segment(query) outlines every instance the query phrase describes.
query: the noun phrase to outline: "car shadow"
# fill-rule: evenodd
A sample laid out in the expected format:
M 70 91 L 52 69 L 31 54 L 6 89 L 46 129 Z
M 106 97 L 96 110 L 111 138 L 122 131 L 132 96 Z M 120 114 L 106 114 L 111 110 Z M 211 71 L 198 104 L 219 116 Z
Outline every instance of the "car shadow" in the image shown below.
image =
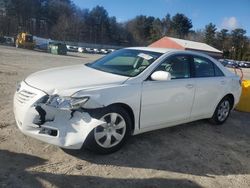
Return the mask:
M 131 187 L 135 188 L 144 187 L 157 187 L 161 188 L 170 187 L 185 187 L 189 188 L 194 187 L 200 187 L 199 185 L 189 180 L 183 179 L 169 179 L 159 178 L 137 179 L 130 179 L 108 178 L 94 176 L 76 175 L 64 174 L 60 174 L 44 172 L 37 172 L 33 170 L 28 169 L 34 167 L 38 168 L 46 165 L 47 161 L 41 158 L 34 156 L 26 154 L 18 153 L 11 152 L 7 150 L 0 150 L 0 164 L 1 168 L 0 171 L 0 187 L 38 187 L 36 188 L 43 187 L 83 187 L 105 188 L 116 187 L 122 188 L 125 187 Z
M 124 147 L 119 151 L 115 153 L 107 155 L 97 155 L 88 151 L 78 151 L 64 150 L 69 154 L 92 163 L 128 167 L 162 170 L 195 175 L 212 177 L 215 175 L 246 174 L 250 173 L 249 159 L 250 155 L 250 144 L 249 113 L 242 113 L 234 111 L 231 116 L 223 126 L 212 126 L 207 121 L 203 120 L 169 128 L 147 133 L 132 137 Z

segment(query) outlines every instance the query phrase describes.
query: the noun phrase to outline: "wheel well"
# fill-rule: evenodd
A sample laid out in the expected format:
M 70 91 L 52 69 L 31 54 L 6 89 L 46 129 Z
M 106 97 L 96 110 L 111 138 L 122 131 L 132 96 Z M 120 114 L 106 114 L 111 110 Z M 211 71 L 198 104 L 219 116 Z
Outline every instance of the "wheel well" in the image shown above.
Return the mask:
M 111 107 L 111 105 L 114 106 L 112 105 L 118 106 L 123 108 L 127 111 L 131 118 L 132 122 L 132 131 L 134 131 L 135 125 L 135 119 L 133 111 L 131 107 L 126 104 L 122 103 L 115 103 L 110 105 Z
M 228 94 L 223 98 L 228 98 L 230 101 L 231 108 L 233 108 L 234 104 L 234 98 L 233 94 Z

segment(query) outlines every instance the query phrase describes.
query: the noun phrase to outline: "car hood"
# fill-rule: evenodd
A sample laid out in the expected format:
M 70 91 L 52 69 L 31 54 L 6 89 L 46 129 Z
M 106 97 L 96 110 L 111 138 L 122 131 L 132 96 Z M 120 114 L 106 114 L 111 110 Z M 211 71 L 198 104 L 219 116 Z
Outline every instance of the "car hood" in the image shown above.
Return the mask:
M 60 92 L 58 91 L 69 90 L 91 88 L 99 86 L 110 85 L 115 85 L 124 83 L 128 78 L 128 77 L 116 75 L 114 74 L 101 71 L 88 67 L 84 65 L 72 65 L 74 66 L 69 66 L 57 68 L 48 69 L 34 73 L 25 79 L 25 82 L 29 85 L 33 87 L 41 90 L 49 94 L 56 94 Z

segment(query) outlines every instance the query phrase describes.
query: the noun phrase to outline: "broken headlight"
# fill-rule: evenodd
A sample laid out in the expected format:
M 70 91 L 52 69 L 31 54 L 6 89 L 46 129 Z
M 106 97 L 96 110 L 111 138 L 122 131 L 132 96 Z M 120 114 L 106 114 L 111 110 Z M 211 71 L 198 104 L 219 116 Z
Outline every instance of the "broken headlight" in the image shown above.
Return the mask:
M 68 109 L 73 110 L 81 108 L 89 99 L 89 97 L 85 96 L 87 97 L 74 98 L 76 97 L 63 97 L 56 95 L 52 95 L 54 96 L 50 96 L 46 104 L 50 106 L 52 106 L 56 108 L 64 109 Z

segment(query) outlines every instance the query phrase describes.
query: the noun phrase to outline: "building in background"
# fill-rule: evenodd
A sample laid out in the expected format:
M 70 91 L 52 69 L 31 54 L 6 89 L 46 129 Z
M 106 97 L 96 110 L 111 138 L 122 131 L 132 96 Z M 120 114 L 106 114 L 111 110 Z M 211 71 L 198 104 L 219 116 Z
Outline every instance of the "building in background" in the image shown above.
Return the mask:
M 187 40 L 180 39 L 169 37 L 164 37 L 149 45 L 149 47 L 168 48 L 178 49 L 183 50 L 187 50 L 201 52 L 211 56 L 217 59 L 222 58 L 223 54 L 223 52 L 215 48 L 204 43 L 191 41 Z

